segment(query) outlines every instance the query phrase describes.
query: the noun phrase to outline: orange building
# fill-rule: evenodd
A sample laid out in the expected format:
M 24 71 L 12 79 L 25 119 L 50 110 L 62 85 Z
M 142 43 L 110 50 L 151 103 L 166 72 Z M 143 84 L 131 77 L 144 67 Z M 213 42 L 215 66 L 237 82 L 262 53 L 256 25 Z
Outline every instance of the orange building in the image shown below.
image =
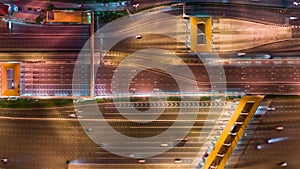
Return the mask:
M 1 85 L 2 83 L 1 90 L 1 95 L 4 96 L 20 96 L 20 63 L 3 63 L 1 66 L 1 81 L 2 79 Z
M 75 23 L 90 24 L 91 22 L 92 17 L 92 13 L 91 11 L 87 11 L 61 10 L 52 10 L 54 11 L 47 12 L 46 18 L 46 22 L 55 23 Z

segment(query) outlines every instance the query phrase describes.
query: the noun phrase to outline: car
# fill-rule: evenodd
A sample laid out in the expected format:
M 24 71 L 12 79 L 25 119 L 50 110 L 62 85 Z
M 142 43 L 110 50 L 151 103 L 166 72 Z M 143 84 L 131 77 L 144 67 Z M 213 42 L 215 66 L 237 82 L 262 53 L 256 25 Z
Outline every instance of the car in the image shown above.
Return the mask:
M 0 160 L 4 163 L 8 163 L 8 159 L 7 158 L 3 158 Z
M 189 15 L 183 14 L 183 18 L 185 19 L 189 19 L 191 17 Z
M 287 166 L 287 162 L 281 162 L 277 164 L 282 167 L 286 167 Z
M 73 113 L 69 114 L 70 117 L 75 118 L 77 117 L 75 113 Z
M 256 148 L 258 150 L 262 149 L 262 145 L 257 145 Z
M 139 159 L 136 161 L 140 164 L 145 164 L 146 162 L 146 160 L 144 159 Z
M 105 143 L 99 143 L 98 145 L 101 147 L 106 147 L 108 145 Z
M 87 132 L 91 132 L 92 130 L 92 128 L 87 128 L 86 130 Z
M 32 8 L 28 8 L 28 10 L 32 10 Z
M 282 126 L 277 126 L 276 129 L 277 131 L 281 131 L 285 128 Z
M 268 107 L 267 110 L 269 111 L 273 111 L 277 109 L 274 107 Z
M 167 143 L 163 143 L 159 145 L 162 147 L 167 147 L 169 145 Z
M 178 164 L 183 162 L 182 161 L 180 158 L 175 158 L 174 161 L 174 163 Z
M 142 35 L 136 35 L 135 38 L 137 39 L 141 39 L 142 37 Z
M 182 138 L 177 138 L 176 141 L 180 141 L 187 142 L 188 140 L 188 138 L 186 137 Z

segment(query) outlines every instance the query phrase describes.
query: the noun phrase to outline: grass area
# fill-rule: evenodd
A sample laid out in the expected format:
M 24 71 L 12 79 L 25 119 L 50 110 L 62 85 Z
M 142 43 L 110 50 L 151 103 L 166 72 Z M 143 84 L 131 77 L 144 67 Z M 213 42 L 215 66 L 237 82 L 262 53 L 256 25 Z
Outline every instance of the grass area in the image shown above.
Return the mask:
M 268 95 L 264 98 L 271 99 L 277 99 L 275 98 L 284 99 L 300 99 L 300 96 L 298 95 Z
M 124 11 L 120 11 L 116 12 L 112 11 L 101 11 L 95 12 L 95 14 L 98 18 L 99 16 L 99 22 L 102 23 L 107 23 L 112 22 L 112 21 L 117 19 L 128 15 L 125 9 Z
M 55 107 L 72 106 L 73 104 L 73 99 L 38 99 L 20 98 L 16 100 L 10 100 L 6 99 L 2 98 L 4 99 L 0 99 L 0 108 L 46 108 Z M 148 102 L 150 98 L 146 97 L 131 97 L 130 100 L 132 102 Z M 300 98 L 300 96 L 277 96 L 269 95 L 268 98 Z M 97 103 L 106 103 L 113 102 L 113 100 L 111 99 L 96 99 Z M 181 101 L 181 97 L 167 97 L 167 101 Z M 200 101 L 210 101 L 212 97 L 206 96 L 200 97 Z M 228 100 L 232 100 L 240 98 L 240 96 L 229 96 L 225 99 L 228 101 Z M 124 98 L 117 98 L 119 99 L 114 99 L 118 102 L 121 102 L 128 101 Z
M 71 99 L 41 99 L 35 100 L 37 99 L 18 98 L 20 99 L 14 100 L 0 99 L 0 108 L 40 108 L 55 107 L 72 106 L 73 104 L 73 100 Z

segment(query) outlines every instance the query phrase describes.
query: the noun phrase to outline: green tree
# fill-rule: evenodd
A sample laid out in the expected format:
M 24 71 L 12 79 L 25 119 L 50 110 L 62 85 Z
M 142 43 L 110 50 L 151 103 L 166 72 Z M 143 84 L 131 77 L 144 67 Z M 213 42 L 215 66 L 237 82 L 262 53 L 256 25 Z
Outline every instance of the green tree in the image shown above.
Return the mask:
M 49 4 L 46 8 L 46 11 L 51 11 L 55 9 L 56 8 L 53 4 Z
M 45 21 L 46 17 L 46 16 L 42 14 L 40 15 L 36 18 L 36 23 L 41 23 Z

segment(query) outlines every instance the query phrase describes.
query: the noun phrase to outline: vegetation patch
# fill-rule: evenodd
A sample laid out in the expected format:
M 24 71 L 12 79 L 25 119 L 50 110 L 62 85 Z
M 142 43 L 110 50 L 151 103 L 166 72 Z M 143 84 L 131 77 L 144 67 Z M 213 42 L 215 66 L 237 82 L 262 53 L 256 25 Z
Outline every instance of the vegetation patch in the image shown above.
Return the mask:
M 73 99 L 37 99 L 23 98 L 20 98 L 16 99 L 0 99 L 0 108 L 40 108 L 55 107 L 72 106 L 73 104 Z

